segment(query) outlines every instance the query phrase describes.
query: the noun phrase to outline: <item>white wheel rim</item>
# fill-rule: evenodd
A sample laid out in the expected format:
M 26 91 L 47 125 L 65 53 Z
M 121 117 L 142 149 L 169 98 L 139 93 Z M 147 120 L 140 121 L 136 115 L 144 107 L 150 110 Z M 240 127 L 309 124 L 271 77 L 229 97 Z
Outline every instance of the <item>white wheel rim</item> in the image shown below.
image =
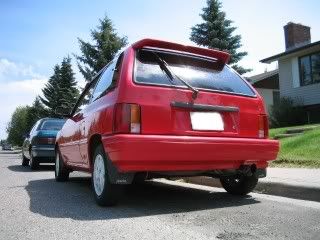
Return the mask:
M 59 153 L 56 153 L 56 160 L 55 165 L 56 175 L 58 175 L 59 171 L 59 166 L 60 162 Z
M 95 159 L 94 163 L 93 178 L 94 188 L 97 195 L 100 196 L 102 193 L 104 188 L 105 180 L 105 169 L 103 157 L 99 154 L 98 154 Z

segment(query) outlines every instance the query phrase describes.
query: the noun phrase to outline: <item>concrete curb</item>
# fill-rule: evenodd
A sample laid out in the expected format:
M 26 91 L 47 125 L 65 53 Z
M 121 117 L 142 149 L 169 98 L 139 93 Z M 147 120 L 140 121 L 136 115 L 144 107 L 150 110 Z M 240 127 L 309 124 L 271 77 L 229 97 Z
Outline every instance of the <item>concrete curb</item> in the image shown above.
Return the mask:
M 12 151 L 0 151 L 0 154 L 19 154 L 23 151 L 19 150 L 16 150 Z
M 297 199 L 315 201 L 320 202 L 320 187 L 311 186 L 307 185 L 286 183 L 280 183 L 272 181 L 268 181 L 267 179 L 261 179 L 258 184 L 254 191 L 255 192 L 264 194 L 280 196 Z M 184 178 L 184 182 L 206 186 L 222 188 L 219 179 L 215 179 L 208 177 L 190 177 Z

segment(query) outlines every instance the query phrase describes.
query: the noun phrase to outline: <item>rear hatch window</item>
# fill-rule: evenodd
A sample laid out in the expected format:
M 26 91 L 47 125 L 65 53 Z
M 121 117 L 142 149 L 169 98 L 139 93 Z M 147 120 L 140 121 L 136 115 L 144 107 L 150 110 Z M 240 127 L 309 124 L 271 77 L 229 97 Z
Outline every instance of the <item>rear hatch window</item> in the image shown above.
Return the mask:
M 247 83 L 227 65 L 222 65 L 218 60 L 206 58 L 204 57 L 165 51 L 150 49 L 141 49 L 136 52 L 135 71 L 134 77 L 136 83 L 158 85 L 160 86 L 185 88 L 185 85 L 178 80 L 171 81 L 167 74 L 163 71 L 159 65 L 154 52 L 169 65 L 173 73 L 184 80 L 192 86 L 200 90 L 215 91 L 232 94 L 254 97 L 255 93 Z

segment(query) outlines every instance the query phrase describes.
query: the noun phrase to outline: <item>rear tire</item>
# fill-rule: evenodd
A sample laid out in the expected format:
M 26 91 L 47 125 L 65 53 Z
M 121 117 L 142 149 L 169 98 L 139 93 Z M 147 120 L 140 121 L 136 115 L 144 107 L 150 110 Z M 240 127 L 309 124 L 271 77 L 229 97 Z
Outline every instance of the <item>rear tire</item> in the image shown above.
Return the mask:
M 33 156 L 32 151 L 31 149 L 30 154 L 30 159 L 29 164 L 31 169 L 34 170 L 38 169 L 39 167 L 39 162 L 37 158 Z
M 108 159 L 101 144 L 96 147 L 93 156 L 93 165 L 92 182 L 92 186 L 94 194 L 95 199 L 98 205 L 103 206 L 111 206 L 116 204 L 122 194 L 123 189 L 121 185 L 113 184 L 110 181 L 108 174 L 107 163 Z
M 26 167 L 27 166 L 29 165 L 29 159 L 26 158 L 22 152 L 22 166 Z
M 219 179 L 224 189 L 229 193 L 235 195 L 246 195 L 252 191 L 256 186 L 258 182 L 258 178 L 254 176 L 241 176 L 237 175 L 239 176 L 224 177 Z
M 58 148 L 56 151 L 55 162 L 55 179 L 57 182 L 61 182 L 68 181 L 69 177 L 69 171 L 66 167 L 63 160 L 60 152 Z

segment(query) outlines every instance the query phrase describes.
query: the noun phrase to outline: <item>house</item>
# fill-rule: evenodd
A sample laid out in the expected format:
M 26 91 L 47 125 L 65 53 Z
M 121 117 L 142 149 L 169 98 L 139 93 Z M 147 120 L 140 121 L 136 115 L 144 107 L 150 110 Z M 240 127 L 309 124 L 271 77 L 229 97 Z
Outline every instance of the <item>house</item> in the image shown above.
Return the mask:
M 276 70 L 263 72 L 264 73 L 249 77 L 247 79 L 263 98 L 264 99 L 265 107 L 268 113 L 270 113 L 271 107 L 275 104 L 276 104 L 280 101 L 279 84 L 279 72 L 277 68 Z
M 310 27 L 290 22 L 284 26 L 285 44 L 286 50 L 283 52 L 261 60 L 262 63 L 271 63 L 277 60 L 279 71 L 279 83 L 280 97 L 288 97 L 301 100 L 306 111 L 309 122 L 320 122 L 320 41 L 311 43 Z

